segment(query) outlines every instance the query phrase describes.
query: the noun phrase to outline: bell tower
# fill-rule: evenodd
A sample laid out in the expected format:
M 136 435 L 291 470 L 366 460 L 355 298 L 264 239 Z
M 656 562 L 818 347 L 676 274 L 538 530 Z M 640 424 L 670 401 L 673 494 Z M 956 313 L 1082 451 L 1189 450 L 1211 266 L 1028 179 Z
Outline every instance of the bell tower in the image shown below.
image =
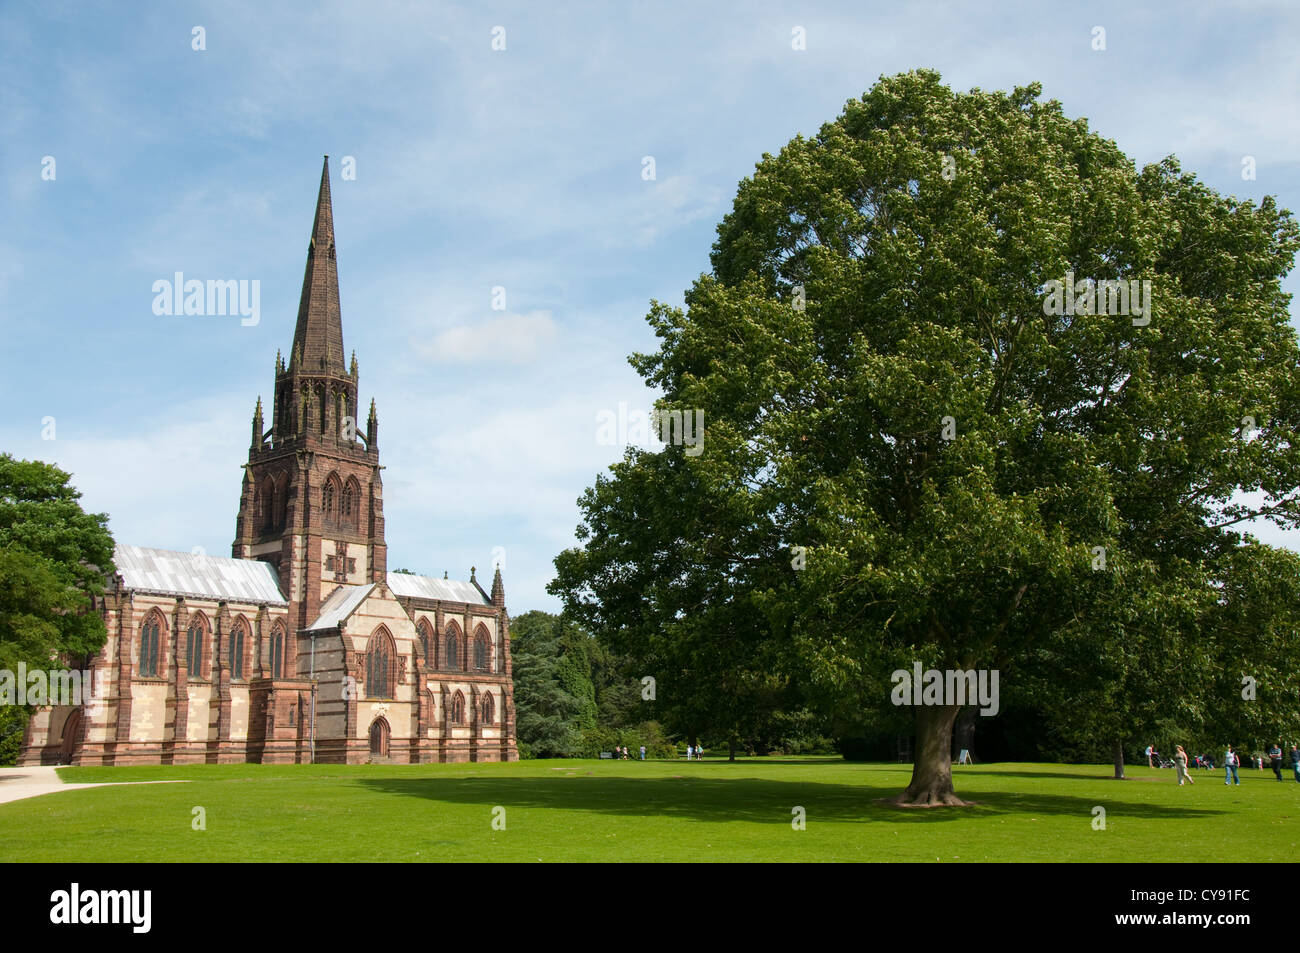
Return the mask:
M 267 561 L 276 567 L 289 604 L 291 626 L 304 629 L 317 619 L 322 601 L 339 585 L 357 585 L 386 580 L 386 550 L 378 444 L 378 416 L 372 399 L 364 427 L 359 423 L 358 366 L 355 355 L 345 364 L 328 162 L 325 156 L 295 330 L 287 362 L 277 352 L 272 403 L 265 411 L 259 396 L 254 414 L 232 556 Z

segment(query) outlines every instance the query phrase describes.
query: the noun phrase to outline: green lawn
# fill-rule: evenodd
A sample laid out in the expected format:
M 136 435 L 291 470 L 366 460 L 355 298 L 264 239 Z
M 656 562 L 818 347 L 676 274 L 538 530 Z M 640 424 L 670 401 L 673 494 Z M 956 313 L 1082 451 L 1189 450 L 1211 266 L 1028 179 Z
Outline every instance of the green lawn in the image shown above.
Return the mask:
M 938 861 L 1289 861 L 1299 841 L 1300 783 L 1277 783 L 1271 772 L 1243 771 L 1241 787 L 1225 788 L 1221 772 L 1196 774 L 1196 786 L 1178 788 L 1173 771 L 1131 767 L 1129 782 L 1111 782 L 1107 766 L 995 764 L 954 768 L 958 793 L 979 803 L 971 809 L 901 810 L 877 802 L 906 786 L 908 767 L 812 758 L 690 762 L 531 761 L 512 764 L 397 766 L 210 766 L 61 769 L 69 782 L 191 779 L 190 783 L 76 790 L 0 805 L 0 857 L 7 861 Z M 793 807 L 806 809 L 806 830 L 791 829 Z M 206 831 L 191 828 L 194 806 L 206 810 Z M 1093 807 L 1106 808 L 1106 830 L 1093 830 Z M 493 808 L 504 807 L 506 830 L 492 829 Z

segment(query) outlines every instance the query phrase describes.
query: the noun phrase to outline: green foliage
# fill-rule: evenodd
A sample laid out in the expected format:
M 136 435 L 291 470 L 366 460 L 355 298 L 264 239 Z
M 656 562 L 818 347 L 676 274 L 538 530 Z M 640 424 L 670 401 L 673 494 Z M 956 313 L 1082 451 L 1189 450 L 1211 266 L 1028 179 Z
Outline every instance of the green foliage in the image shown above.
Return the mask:
M 8 454 L 0 454 L 0 668 L 14 669 L 21 660 L 31 667 L 47 668 L 53 658 L 63 658 L 79 665 L 99 651 L 107 636 L 101 616 L 92 610 L 91 598 L 104 592 L 106 574 L 113 572 L 113 544 L 104 514 L 85 514 L 77 502 L 81 494 L 70 485 L 70 475 L 47 463 L 17 460 Z
M 601 752 L 612 752 L 618 747 L 627 747 L 631 759 L 638 760 L 640 756 L 639 749 L 643 744 L 647 749 L 647 759 L 670 759 L 678 757 L 681 750 L 675 741 L 668 737 L 659 723 L 654 720 L 621 727 L 610 727 L 600 726 L 584 732 L 581 757 L 589 758 L 598 757 Z
M 16 764 L 20 753 L 25 729 L 28 718 L 27 706 L 3 705 L 0 709 L 0 766 L 11 766 Z
M 674 757 L 675 744 L 657 721 L 646 717 L 653 709 L 641 698 L 640 683 L 628 677 L 623 662 L 578 626 L 553 614 L 531 610 L 512 622 L 511 631 L 515 681 L 516 732 L 521 758 L 570 757 L 596 758 L 601 753 L 624 745 L 639 758 L 639 746 L 646 745 L 648 757 Z
M 685 311 L 654 303 L 648 318 L 661 347 L 631 361 L 666 409 L 701 412 L 708 428 L 703 453 L 631 451 L 581 497 L 580 546 L 559 555 L 552 589 L 581 624 L 659 681 L 658 711 L 673 730 L 737 739 L 773 713 L 808 698 L 837 720 L 881 708 L 894 668 L 1001 669 L 1003 690 L 1104 742 L 1123 743 L 1132 731 L 1220 716 L 1224 651 L 1204 649 L 1216 584 L 1240 539 L 1234 527 L 1259 516 L 1291 528 L 1300 519 L 1300 354 L 1279 280 L 1292 268 L 1300 234 L 1289 211 L 1218 196 L 1169 159 L 1138 172 L 1125 154 L 1030 86 L 1007 93 L 953 93 L 930 71 L 884 78 L 834 122 L 760 161 L 718 229 L 711 270 L 688 291 Z M 1151 282 L 1143 313 L 1065 313 L 1044 303 L 1067 274 L 1077 280 Z M 1219 621 L 1241 639 L 1250 614 L 1227 614 Z
M 577 723 L 584 706 L 584 701 L 567 691 L 562 681 L 561 663 L 564 658 L 565 639 L 557 618 L 546 613 L 533 610 L 512 621 L 511 636 L 517 740 L 521 758 L 571 757 L 577 753 L 581 741 Z
M 1213 742 L 1214 749 L 1234 742 L 1261 751 L 1274 741 L 1286 739 L 1288 745 L 1300 737 L 1300 688 L 1296 680 L 1296 636 L 1300 629 L 1300 554 L 1252 542 L 1231 552 L 1223 559 L 1216 589 L 1218 597 L 1209 608 L 1203 631 L 1207 637 L 1196 646 L 1210 662 L 1205 706 L 1197 711 L 1200 743 Z

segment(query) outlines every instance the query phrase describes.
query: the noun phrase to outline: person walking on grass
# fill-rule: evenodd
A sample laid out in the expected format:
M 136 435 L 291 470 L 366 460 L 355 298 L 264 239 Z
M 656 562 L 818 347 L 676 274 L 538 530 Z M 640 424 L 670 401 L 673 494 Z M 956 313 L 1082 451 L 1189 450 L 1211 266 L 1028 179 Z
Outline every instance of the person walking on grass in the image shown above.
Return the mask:
M 1148 767 L 1154 767 L 1153 760 L 1153 752 L 1154 750 L 1153 745 L 1149 744 L 1145 750 L 1145 754 L 1148 760 Z
M 1187 784 L 1195 784 L 1188 772 L 1188 755 L 1181 745 L 1176 745 L 1175 759 L 1179 786 L 1183 785 L 1185 780 Z
M 1239 758 L 1233 745 L 1229 745 L 1225 754 L 1224 765 L 1225 763 L 1225 786 L 1235 782 L 1236 785 L 1240 785 L 1238 773 L 1238 764 Z
M 1300 784 L 1300 748 L 1293 744 L 1290 753 L 1290 759 L 1295 780 Z
M 1279 743 L 1274 743 L 1268 753 L 1271 767 L 1278 781 L 1282 783 L 1282 751 Z

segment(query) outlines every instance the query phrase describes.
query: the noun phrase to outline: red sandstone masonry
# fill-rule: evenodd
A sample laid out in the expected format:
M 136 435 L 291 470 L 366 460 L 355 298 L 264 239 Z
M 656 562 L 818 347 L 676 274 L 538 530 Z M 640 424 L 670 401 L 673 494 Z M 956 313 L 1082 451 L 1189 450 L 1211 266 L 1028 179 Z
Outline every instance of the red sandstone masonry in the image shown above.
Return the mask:
M 271 431 L 266 433 L 260 397 L 253 419 L 248 459 L 242 475 L 232 557 L 267 561 L 276 569 L 288 606 L 232 606 L 222 599 L 178 595 L 161 613 L 160 679 L 142 679 L 137 671 L 142 626 L 158 596 L 139 599 L 113 579 L 101 606 L 110 636 L 92 667 L 111 673 L 98 722 L 84 716 L 74 727 L 73 764 L 139 764 L 253 761 L 296 764 L 310 760 L 310 710 L 314 691 L 319 715 L 325 679 L 351 673 L 363 687 L 365 660 L 338 631 L 318 635 L 317 653 L 330 649 L 342 655 L 344 672 L 318 670 L 315 686 L 309 677 L 311 638 L 303 631 L 320 616 L 324 540 L 347 544 L 347 557 L 365 561 L 365 579 L 387 586 L 387 554 L 377 415 L 373 403 L 362 435 L 358 365 L 345 366 L 327 161 L 322 176 L 296 327 L 288 361 L 277 358 L 270 412 Z M 410 700 L 394 701 L 390 719 L 401 719 L 409 738 L 392 738 L 388 758 L 394 761 L 445 762 L 517 760 L 508 622 L 503 585 L 497 572 L 488 605 L 398 598 L 413 627 L 420 612 L 433 613 L 432 659 L 419 659 L 418 638 L 397 638 L 394 661 L 400 683 L 413 694 Z M 368 725 L 358 724 L 359 698 L 342 702 L 346 726 L 342 737 L 316 736 L 316 761 L 358 763 L 370 760 Z M 132 718 L 140 685 L 166 685 L 157 737 L 132 737 Z M 345 486 L 355 480 L 352 519 L 326 521 L 320 492 L 333 474 Z M 207 672 L 190 671 L 188 624 L 202 610 L 207 620 Z M 18 763 L 33 764 L 62 752 L 63 737 L 35 736 L 33 718 Z M 243 680 L 233 681 L 228 647 L 237 614 L 247 619 Z M 277 619 L 286 623 L 284 678 L 271 678 L 268 640 Z M 489 672 L 473 671 L 473 640 L 484 620 L 492 620 L 497 634 L 489 639 Z M 191 742 L 191 693 L 210 690 L 205 740 Z M 465 725 L 450 724 L 448 681 L 469 686 Z M 487 689 L 494 694 L 500 739 L 484 737 L 480 700 Z M 445 670 L 447 624 L 457 619 L 460 664 L 457 670 Z M 232 710 L 235 690 L 248 695 L 248 730 L 236 732 Z M 340 435 L 344 416 L 352 416 L 360 439 L 351 444 Z M 468 729 L 468 737 L 455 737 L 453 729 Z

